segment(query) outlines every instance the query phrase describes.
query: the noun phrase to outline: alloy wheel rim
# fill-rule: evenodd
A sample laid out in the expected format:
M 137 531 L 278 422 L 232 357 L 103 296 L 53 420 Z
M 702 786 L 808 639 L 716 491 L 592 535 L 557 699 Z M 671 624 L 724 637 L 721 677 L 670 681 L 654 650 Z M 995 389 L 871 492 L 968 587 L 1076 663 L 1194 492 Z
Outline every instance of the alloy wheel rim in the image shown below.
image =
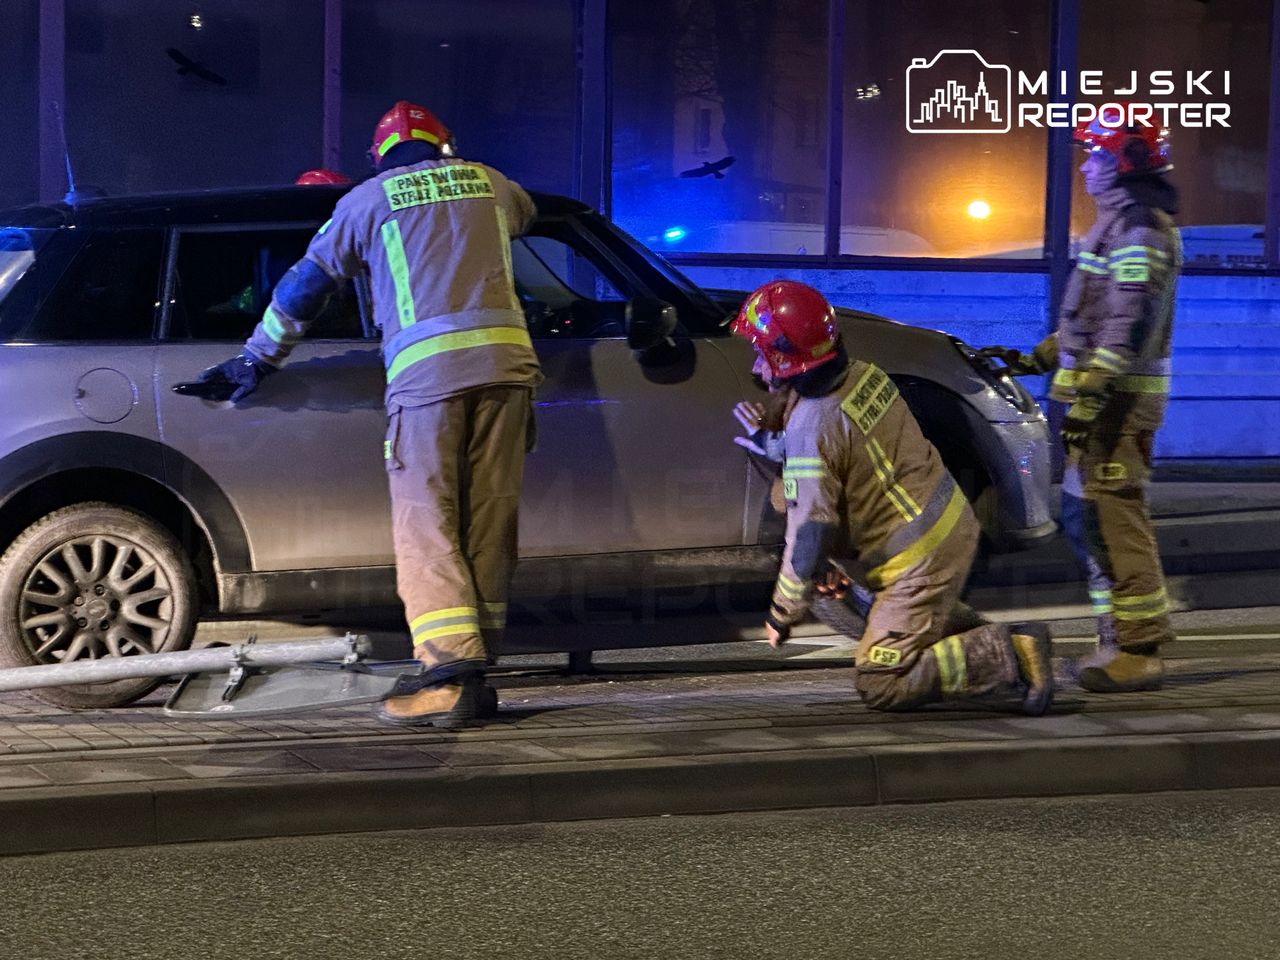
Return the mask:
M 48 550 L 29 572 L 19 598 L 18 620 L 23 641 L 36 663 L 56 663 L 160 652 L 169 636 L 173 617 L 173 590 L 166 573 L 154 555 L 131 541 L 105 534 L 70 539 Z

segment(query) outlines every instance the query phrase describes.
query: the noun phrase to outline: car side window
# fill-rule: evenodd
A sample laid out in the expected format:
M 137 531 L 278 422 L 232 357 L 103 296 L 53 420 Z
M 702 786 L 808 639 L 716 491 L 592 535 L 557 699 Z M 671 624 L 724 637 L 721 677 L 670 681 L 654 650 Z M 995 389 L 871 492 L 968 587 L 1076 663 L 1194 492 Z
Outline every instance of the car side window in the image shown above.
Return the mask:
M 626 280 L 605 258 L 566 228 L 539 223 L 534 233 L 512 241 L 512 258 L 518 295 L 533 339 L 625 337 Z
M 168 333 L 170 339 L 239 341 L 247 339 L 270 303 L 275 286 L 293 264 L 302 257 L 315 231 L 307 229 L 244 230 L 224 231 L 186 231 L 179 236 L 173 298 Z M 305 339 L 363 339 L 364 333 L 355 285 L 349 281 L 329 301 L 309 329 Z
M 65 269 L 60 272 L 34 272 L 20 281 L 14 306 L 22 308 L 21 314 L 5 318 L 6 338 L 21 341 L 146 341 L 152 339 L 159 291 L 163 236 L 159 229 L 103 230 L 90 231 L 70 256 Z

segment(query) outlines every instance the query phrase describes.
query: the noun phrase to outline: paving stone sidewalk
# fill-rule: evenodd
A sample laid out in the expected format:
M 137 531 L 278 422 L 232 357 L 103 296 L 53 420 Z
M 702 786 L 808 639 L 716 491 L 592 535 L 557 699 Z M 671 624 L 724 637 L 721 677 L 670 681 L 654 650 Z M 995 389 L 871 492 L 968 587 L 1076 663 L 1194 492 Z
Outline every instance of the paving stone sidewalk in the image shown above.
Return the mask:
M 52 708 L 25 694 L 0 695 L 0 852 L 471 822 L 492 822 L 919 799 L 1245 785 L 1280 774 L 1280 653 L 1245 658 L 1172 660 L 1165 690 L 1103 697 L 1066 686 L 1049 717 L 1028 718 L 952 709 L 893 715 L 873 713 L 858 703 L 848 667 L 763 661 L 685 665 L 681 673 L 650 666 L 586 677 L 500 675 L 501 718 L 484 728 L 453 733 L 382 727 L 363 705 L 276 718 L 202 720 L 164 716 L 164 691 L 131 708 L 79 713 Z M 69 837 L 66 817 L 89 819 Z M 553 783 L 556 801 L 538 798 Z

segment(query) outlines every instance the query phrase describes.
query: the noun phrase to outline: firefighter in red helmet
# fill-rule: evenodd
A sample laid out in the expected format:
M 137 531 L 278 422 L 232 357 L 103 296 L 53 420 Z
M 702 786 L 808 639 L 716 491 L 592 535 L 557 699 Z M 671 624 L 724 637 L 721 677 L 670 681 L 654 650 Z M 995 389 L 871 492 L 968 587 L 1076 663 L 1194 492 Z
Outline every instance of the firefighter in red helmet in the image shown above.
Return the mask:
M 1063 299 L 1057 330 L 1027 355 L 1005 348 L 988 348 L 985 353 L 1005 359 L 1014 374 L 1053 373 L 1050 397 L 1069 405 L 1061 428 L 1067 456 L 1062 498 L 1062 522 L 1085 573 L 1098 624 L 1099 654 L 1079 664 L 1080 683 L 1093 692 L 1124 692 L 1159 688 L 1164 678 L 1159 646 L 1174 638 L 1160 559 L 1146 500 L 1155 434 L 1163 420 L 1169 392 L 1175 286 L 1182 259 L 1180 236 L 1171 216 L 1177 211 L 1177 193 L 1164 176 L 1171 169 L 1168 130 L 1133 120 L 1129 104 L 1105 105 L 1095 119 L 1076 128 L 1074 141 L 1086 151 L 1081 167 L 1087 192 L 1097 205 L 1098 218 L 1083 241 Z
M 954 624 L 959 597 L 976 553 L 980 526 L 963 494 L 918 425 L 891 379 L 875 365 L 850 358 L 842 344 L 833 308 L 817 290 L 800 283 L 776 280 L 758 289 L 745 301 L 731 329 L 756 347 L 753 373 L 766 382 L 781 411 L 775 424 L 760 424 L 760 432 L 779 435 L 787 516 L 786 546 L 766 622 L 766 634 L 774 646 L 784 643 L 822 585 L 830 562 L 864 582 L 875 596 L 855 655 L 856 685 L 864 701 L 874 709 L 907 710 L 933 701 L 964 701 L 1038 716 L 1050 706 L 1053 687 L 1049 637 L 1043 624 L 983 624 L 958 632 Z M 749 441 L 760 452 L 775 446 L 772 439 L 756 435 Z
M 352 184 L 353 180 L 340 172 L 325 168 L 317 168 L 303 172 L 295 181 L 295 185 L 306 186 L 343 186 Z
M 177 385 L 177 391 L 211 400 L 241 400 L 283 364 L 333 292 L 347 279 L 367 271 L 377 324 L 382 330 L 388 421 L 384 452 L 390 485 L 398 586 L 422 675 L 401 684 L 377 709 L 379 719 L 399 725 L 467 726 L 494 715 L 496 692 L 484 682 L 487 663 L 497 654 L 506 621 L 508 593 L 517 553 L 517 521 L 526 445 L 532 436 L 532 392 L 542 378 L 514 285 L 510 241 L 531 225 L 536 211 L 526 191 L 492 167 L 456 158 L 449 129 L 425 107 L 399 100 L 378 122 L 370 151 L 377 173 L 343 196 L 303 257 L 276 286 L 272 303 L 240 355 L 204 372 L 197 382 Z

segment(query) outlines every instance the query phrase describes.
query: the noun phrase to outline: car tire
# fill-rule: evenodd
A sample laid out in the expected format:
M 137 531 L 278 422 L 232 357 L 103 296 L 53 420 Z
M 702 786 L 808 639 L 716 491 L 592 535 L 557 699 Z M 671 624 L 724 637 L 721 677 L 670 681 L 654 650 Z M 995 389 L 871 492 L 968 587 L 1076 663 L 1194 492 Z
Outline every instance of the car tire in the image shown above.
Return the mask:
M 0 558 L 0 667 L 18 667 L 59 662 L 182 650 L 190 645 L 197 621 L 198 593 L 193 566 L 170 531 L 139 512 L 102 502 L 85 502 L 54 511 L 24 530 Z M 31 694 L 53 705 L 80 709 L 95 709 L 125 705 L 155 690 L 164 680 L 138 677 L 104 683 L 35 688 Z
M 855 641 L 860 640 L 866 628 L 867 616 L 875 597 L 864 587 L 854 584 L 843 598 L 815 596 L 811 603 L 811 613 L 821 622 L 835 632 Z

